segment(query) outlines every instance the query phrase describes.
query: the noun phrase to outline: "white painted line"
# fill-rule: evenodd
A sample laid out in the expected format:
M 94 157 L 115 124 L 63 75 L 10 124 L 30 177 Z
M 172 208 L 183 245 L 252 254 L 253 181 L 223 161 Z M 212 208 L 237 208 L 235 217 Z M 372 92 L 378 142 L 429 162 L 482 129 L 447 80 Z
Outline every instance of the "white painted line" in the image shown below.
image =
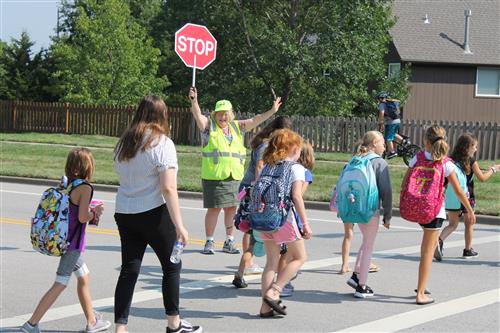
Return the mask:
M 394 332 L 399 331 L 422 324 L 435 320 L 465 312 L 500 302 L 500 289 L 494 289 L 488 291 L 475 294 L 468 296 L 455 299 L 434 305 L 429 305 L 419 309 L 410 311 L 387 317 L 360 325 L 347 328 L 337 332 Z
M 233 275 L 222 275 L 207 280 L 185 283 L 180 286 L 180 294 L 192 292 L 220 286 L 228 286 L 233 279 Z M 44 317 L 41 322 L 46 322 L 70 317 L 82 314 L 80 304 L 74 304 L 50 309 Z M 341 263 L 341 257 L 334 257 L 332 258 L 323 259 L 307 262 L 303 265 L 302 270 L 312 270 L 327 267 Z M 132 303 L 133 304 L 149 301 L 162 298 L 161 289 L 142 291 L 134 293 Z M 374 257 L 385 257 L 420 252 L 420 246 L 413 246 L 383 251 L 375 252 Z M 0 319 L 0 328 L 2 329 L 21 325 L 30 318 L 32 313 L 8 318 Z M 100 310 L 112 308 L 114 303 L 114 297 L 99 299 L 93 301 L 94 308 Z M 500 242 L 500 235 L 484 237 L 473 240 L 475 244 L 481 244 L 493 242 Z M 463 246 L 463 241 L 446 242 L 446 248 L 459 247 Z M 245 281 L 251 281 L 261 279 L 260 275 L 245 276 Z M 351 262 L 356 259 L 352 256 L 349 261 Z M 367 331 L 374 331 L 372 328 Z

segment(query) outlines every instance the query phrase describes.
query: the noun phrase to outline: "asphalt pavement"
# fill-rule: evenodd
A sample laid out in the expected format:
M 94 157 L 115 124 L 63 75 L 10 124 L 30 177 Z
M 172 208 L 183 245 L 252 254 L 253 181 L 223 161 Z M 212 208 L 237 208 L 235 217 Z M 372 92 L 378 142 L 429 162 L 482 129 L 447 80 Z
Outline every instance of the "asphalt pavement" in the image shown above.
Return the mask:
M 461 258 L 463 246 L 463 224 L 445 243 L 445 256 L 442 262 L 434 262 L 428 285 L 437 303 L 425 306 L 415 305 L 414 291 L 417 281 L 421 233 L 419 226 L 396 217 L 392 221 L 390 231 L 381 227 L 375 244 L 374 261 L 381 267 L 379 272 L 369 274 L 368 284 L 375 292 L 374 298 L 361 300 L 353 297 L 353 290 L 345 283 L 349 276 L 336 274 L 340 267 L 340 250 L 343 234 L 343 226 L 333 213 L 310 205 L 307 212 L 314 232 L 313 239 L 306 242 L 308 259 L 297 279 L 293 281 L 295 291 L 292 297 L 283 299 L 288 308 L 288 316 L 263 320 L 258 317 L 260 302 L 260 275 L 248 276 L 249 288 L 237 289 L 230 285 L 241 256 L 220 252 L 224 234 L 221 218 L 216 231 L 218 251 L 212 257 L 200 254 L 204 241 L 204 212 L 201 200 L 182 196 L 181 204 L 184 221 L 190 233 L 191 242 L 184 251 L 181 287 L 181 316 L 194 324 L 204 326 L 204 332 L 332 332 L 336 331 L 385 332 L 405 331 L 414 332 L 500 332 L 499 316 L 500 310 L 500 225 L 476 224 L 473 244 L 480 257 L 467 260 Z M 29 220 L 46 185 L 23 184 L 2 179 L 0 186 L 0 332 L 14 332 L 30 315 L 40 298 L 54 281 L 58 259 L 42 255 L 32 250 L 29 238 Z M 95 308 L 103 312 L 108 320 L 113 321 L 113 296 L 120 265 L 120 241 L 113 218 L 115 193 L 110 189 L 104 191 L 98 187 L 94 197 L 104 201 L 105 211 L 98 228 L 88 227 L 87 250 L 84 257 L 91 272 L 91 289 Z M 142 269 L 136 286 L 129 322 L 129 332 L 164 332 L 166 325 L 161 293 L 161 269 L 154 253 L 148 250 L 144 258 Z M 40 326 L 44 332 L 77 332 L 85 327 L 85 322 L 76 293 L 76 281 L 73 277 L 68 287 L 42 321 Z M 351 269 L 362 237 L 356 227 L 351 254 Z M 256 258 L 257 264 L 264 265 L 264 258 Z M 239 240 L 242 236 L 237 230 L 236 236 Z

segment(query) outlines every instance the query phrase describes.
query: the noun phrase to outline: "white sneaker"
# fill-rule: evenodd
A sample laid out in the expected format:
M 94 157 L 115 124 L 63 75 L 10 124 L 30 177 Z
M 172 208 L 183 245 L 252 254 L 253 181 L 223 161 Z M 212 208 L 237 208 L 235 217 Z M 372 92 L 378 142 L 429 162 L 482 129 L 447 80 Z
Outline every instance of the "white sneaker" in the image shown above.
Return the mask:
M 95 314 L 96 321 L 94 325 L 87 325 L 85 331 L 87 333 L 92 333 L 104 331 L 108 329 L 111 325 L 112 324 L 108 321 L 103 319 L 103 318 L 102 314 L 96 311 L 94 311 L 94 316 Z
M 25 322 L 20 328 L 20 331 L 26 333 L 40 333 L 42 332 L 39 327 L 38 324 L 33 326 L 29 322 Z
M 264 269 L 257 264 L 255 264 L 250 267 L 246 268 L 244 271 L 244 275 L 258 275 L 263 273 Z

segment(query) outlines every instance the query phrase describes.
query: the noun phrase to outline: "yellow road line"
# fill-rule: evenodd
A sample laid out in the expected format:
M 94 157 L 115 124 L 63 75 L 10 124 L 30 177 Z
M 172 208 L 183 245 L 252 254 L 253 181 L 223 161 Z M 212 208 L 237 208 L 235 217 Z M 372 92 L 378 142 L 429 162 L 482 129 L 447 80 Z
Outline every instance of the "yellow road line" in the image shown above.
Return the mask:
M 111 229 L 92 227 L 88 227 L 86 231 L 93 234 L 106 235 L 115 236 L 119 236 L 119 233 L 117 229 Z M 31 223 L 23 220 L 4 217 L 0 217 L 0 223 L 9 224 L 31 226 Z M 204 245 L 206 240 L 195 239 L 190 239 L 189 242 L 191 244 Z M 215 246 L 222 248 L 224 242 L 215 242 Z M 241 244 L 237 244 L 238 247 L 241 247 Z

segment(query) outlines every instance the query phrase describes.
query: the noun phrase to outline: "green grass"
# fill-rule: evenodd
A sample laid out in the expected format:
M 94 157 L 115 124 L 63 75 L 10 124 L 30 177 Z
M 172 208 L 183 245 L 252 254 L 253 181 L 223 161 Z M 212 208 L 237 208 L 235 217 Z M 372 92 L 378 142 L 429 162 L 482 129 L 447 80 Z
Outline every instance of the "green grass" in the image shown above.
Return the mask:
M 112 150 L 118 139 L 113 137 L 97 136 L 84 136 L 53 134 L 27 133 L 22 134 L 0 133 L 1 162 L 0 169 L 0 175 L 53 179 L 57 179 L 63 174 L 66 156 L 70 148 L 61 145 L 75 145 L 92 147 L 96 163 L 95 183 L 108 184 L 118 184 L 118 180 L 113 168 L 112 155 Z M 314 171 L 314 182 L 309 188 L 305 196 L 306 200 L 321 201 L 329 201 L 330 190 L 336 182 L 344 163 L 349 160 L 351 154 L 339 153 L 316 153 L 316 165 Z M 199 147 L 185 146 L 177 146 L 179 164 L 178 185 L 180 190 L 201 192 L 201 159 Z M 487 182 L 481 183 L 476 180 L 476 196 L 477 204 L 476 211 L 481 214 L 500 215 L 500 175 L 496 174 Z M 393 189 L 394 206 L 399 207 L 399 194 L 401 182 L 406 169 L 401 159 L 392 159 L 390 163 L 391 177 Z M 480 166 L 485 169 L 495 163 L 500 163 L 500 161 L 480 161 Z M 21 142 L 56 143 L 53 145 L 38 145 L 24 144 Z

